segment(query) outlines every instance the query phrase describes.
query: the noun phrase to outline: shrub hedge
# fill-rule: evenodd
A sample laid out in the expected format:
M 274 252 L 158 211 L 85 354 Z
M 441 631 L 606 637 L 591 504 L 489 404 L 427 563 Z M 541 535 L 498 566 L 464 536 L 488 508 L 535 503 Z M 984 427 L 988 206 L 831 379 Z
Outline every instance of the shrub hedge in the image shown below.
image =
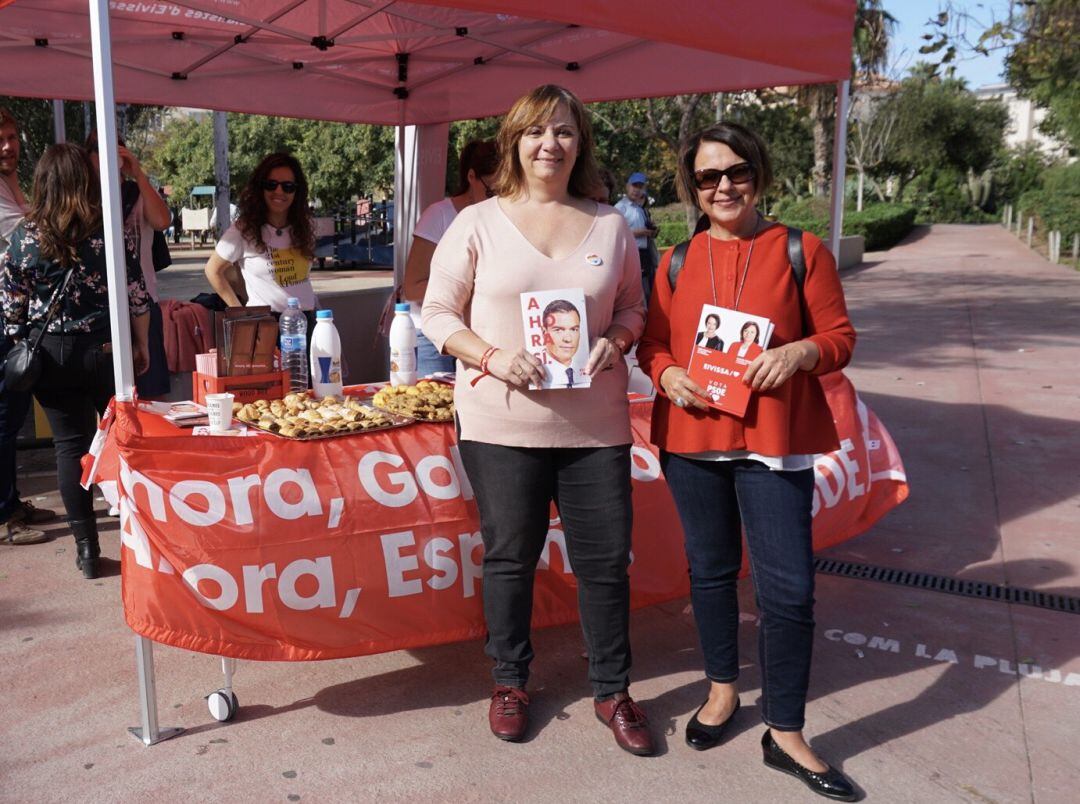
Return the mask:
M 1050 168 L 1043 173 L 1041 187 L 1024 193 L 1017 202 L 1017 209 L 1027 217 L 1034 214 L 1040 221 L 1042 230 L 1050 231 L 1060 231 L 1066 244 L 1070 244 L 1073 236 L 1080 233 L 1080 161 L 1070 165 Z M 1065 244 L 1065 250 L 1072 247 Z
M 899 204 L 876 204 L 867 206 L 861 211 L 846 211 L 844 217 L 844 235 L 863 235 L 867 252 L 890 248 L 906 236 L 914 226 L 916 210 L 913 206 Z M 828 237 L 828 202 L 823 199 L 805 199 L 781 206 L 777 217 L 786 224 L 811 232 L 824 239 Z
M 916 210 L 913 206 L 898 204 L 877 204 L 864 207 L 862 212 L 846 211 L 844 219 L 844 233 L 848 235 L 861 235 L 865 238 L 865 250 L 883 250 L 893 246 L 909 233 L 914 225 Z M 828 235 L 829 203 L 827 199 L 811 198 L 778 203 L 774 208 L 774 216 L 785 224 L 811 232 L 824 240 Z M 661 251 L 688 238 L 686 223 L 682 219 L 675 221 L 658 221 L 657 246 Z

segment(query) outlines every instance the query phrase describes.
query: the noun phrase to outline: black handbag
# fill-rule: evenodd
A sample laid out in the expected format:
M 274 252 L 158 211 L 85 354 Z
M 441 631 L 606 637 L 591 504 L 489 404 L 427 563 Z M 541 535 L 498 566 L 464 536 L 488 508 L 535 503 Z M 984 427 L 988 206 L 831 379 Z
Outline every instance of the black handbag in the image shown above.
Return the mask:
M 74 266 L 68 270 L 61 286 L 56 290 L 50 300 L 45 319 L 40 330 L 35 337 L 22 339 L 9 350 L 3 369 L 5 389 L 20 392 L 30 391 L 36 383 L 42 371 L 41 359 L 39 351 L 42 340 L 74 273 Z
M 154 231 L 152 243 L 152 260 L 155 273 L 163 270 L 171 265 L 172 261 L 166 237 L 164 233 L 159 231 Z

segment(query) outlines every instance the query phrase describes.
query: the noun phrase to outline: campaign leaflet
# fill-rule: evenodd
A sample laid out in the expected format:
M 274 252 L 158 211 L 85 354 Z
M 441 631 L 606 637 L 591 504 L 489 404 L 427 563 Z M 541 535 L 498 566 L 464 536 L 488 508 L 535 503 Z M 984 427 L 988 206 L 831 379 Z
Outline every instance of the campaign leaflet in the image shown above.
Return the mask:
M 743 375 L 751 363 L 767 346 L 774 327 L 769 319 L 722 307 L 703 305 L 688 369 L 688 376 L 704 390 L 707 404 L 736 417 L 744 416 L 752 391 L 743 381 Z
M 583 373 L 589 358 L 589 342 L 584 291 L 581 287 L 521 293 L 520 297 L 525 345 L 526 350 L 539 359 L 544 366 L 546 380 L 539 386 L 530 384 L 529 390 L 558 389 L 583 389 L 591 386 L 591 377 Z

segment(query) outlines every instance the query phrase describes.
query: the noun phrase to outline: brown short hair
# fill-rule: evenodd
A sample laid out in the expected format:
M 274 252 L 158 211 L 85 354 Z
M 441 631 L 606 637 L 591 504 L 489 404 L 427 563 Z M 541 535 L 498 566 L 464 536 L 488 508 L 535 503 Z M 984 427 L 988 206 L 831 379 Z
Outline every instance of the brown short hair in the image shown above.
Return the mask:
M 570 91 L 560 86 L 549 84 L 540 86 L 517 100 L 504 118 L 496 138 L 500 159 L 492 186 L 498 195 L 513 197 L 522 194 L 525 184 L 524 173 L 518 157 L 517 147 L 525 130 L 549 119 L 561 102 L 570 110 L 579 134 L 579 150 L 569 181 L 568 190 L 573 197 L 589 198 L 597 185 L 601 183 L 595 159 L 595 148 L 590 118 L 582 102 Z
M 19 129 L 18 121 L 16 119 L 6 107 L 0 106 L 0 127 L 11 126 L 15 128 L 17 132 Z
M 489 140 L 472 140 L 465 145 L 460 153 L 458 184 L 455 195 L 462 195 L 469 190 L 468 174 L 471 169 L 478 178 L 495 173 L 499 164 L 497 148 L 494 142 Z
M 754 182 L 755 196 L 760 198 L 773 181 L 772 165 L 765 142 L 757 133 L 746 127 L 734 122 L 723 122 L 712 125 L 689 136 L 680 144 L 677 180 L 677 189 L 681 200 L 700 209 L 698 202 L 698 192 L 694 183 L 694 163 L 702 142 L 714 142 L 724 144 L 754 167 Z

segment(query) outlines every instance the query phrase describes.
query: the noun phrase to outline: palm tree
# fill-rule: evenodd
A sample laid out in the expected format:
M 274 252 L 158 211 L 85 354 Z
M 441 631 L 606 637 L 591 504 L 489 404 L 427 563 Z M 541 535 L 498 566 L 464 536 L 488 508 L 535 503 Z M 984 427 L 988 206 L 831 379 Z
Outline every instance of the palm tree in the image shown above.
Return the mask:
M 883 8 L 882 0 L 857 0 L 853 38 L 852 77 L 867 79 L 883 69 L 887 62 L 889 38 L 897 20 Z M 831 131 L 835 110 L 835 88 L 832 83 L 801 86 L 796 95 L 798 102 L 807 108 L 812 123 L 814 154 L 814 164 L 812 172 L 814 196 L 826 196 L 829 188 L 828 170 L 831 142 Z

